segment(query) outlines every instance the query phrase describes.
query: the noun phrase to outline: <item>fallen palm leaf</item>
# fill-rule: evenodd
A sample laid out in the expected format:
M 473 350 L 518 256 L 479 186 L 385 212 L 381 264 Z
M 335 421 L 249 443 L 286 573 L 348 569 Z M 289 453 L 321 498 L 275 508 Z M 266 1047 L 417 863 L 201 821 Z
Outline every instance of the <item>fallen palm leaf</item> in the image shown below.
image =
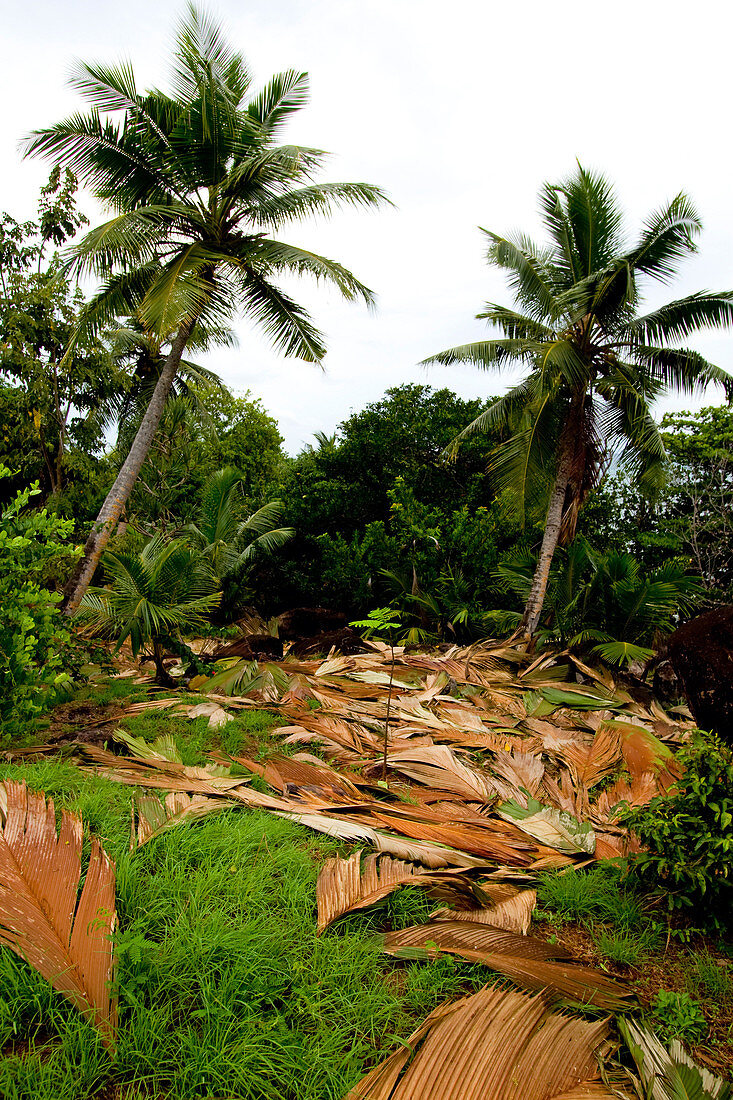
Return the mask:
M 491 803 L 494 793 L 490 781 L 475 770 L 468 767 L 461 761 L 454 751 L 445 746 L 432 746 L 389 754 L 387 759 L 388 767 L 412 779 L 437 789 L 454 792 L 465 797 Z
M 229 722 L 233 720 L 233 716 L 227 713 L 222 706 L 213 701 L 208 701 L 189 708 L 187 716 L 190 720 L 194 720 L 200 717 L 208 717 L 208 728 L 213 729 L 221 728 Z
M 478 923 L 463 921 L 436 920 L 430 924 L 412 927 L 387 934 L 383 941 L 383 949 L 386 953 L 405 958 L 431 957 L 440 952 L 455 954 L 474 962 L 480 962 L 530 990 L 545 990 L 560 997 L 612 1011 L 627 1007 L 631 994 L 627 988 L 600 972 L 568 961 L 558 963 L 555 959 L 568 959 L 569 953 L 562 947 Z
M 135 758 L 154 762 L 163 761 L 181 764 L 182 760 L 178 747 L 171 735 L 167 734 L 160 736 L 151 743 L 146 742 L 143 738 L 136 737 L 124 730 L 118 729 L 113 734 L 113 739 L 119 743 L 124 744 Z
M 130 850 L 141 847 L 149 841 L 176 826 L 231 807 L 233 803 L 230 799 L 210 797 L 199 795 L 189 796 L 186 792 L 176 791 L 168 794 L 162 804 L 158 797 L 142 795 L 137 797 L 135 804 L 137 812 L 137 824 L 133 818 L 130 846 Z
M 703 1068 L 695 1065 L 678 1042 L 672 1043 L 668 1051 L 651 1030 L 633 1021 L 620 1018 L 618 1022 L 619 1029 L 631 1053 L 640 1076 L 643 1095 L 650 1100 L 729 1100 L 733 1094 L 730 1085 Z
M 481 908 L 463 909 L 445 909 L 433 914 L 436 919 L 469 921 L 488 924 L 495 928 L 510 931 L 526 937 L 530 927 L 532 915 L 536 907 L 537 891 L 532 889 L 520 889 L 505 884 L 488 882 L 484 880 L 478 884 L 487 898 L 487 905 Z
M 345 1100 L 572 1100 L 584 1096 L 604 1100 L 613 1100 L 614 1095 L 600 1085 L 597 1052 L 608 1037 L 608 1024 L 605 1020 L 590 1022 L 550 1011 L 545 998 L 489 986 L 474 995 L 435 1010 L 401 1048 L 374 1069 L 348 1095 Z
M 382 830 L 320 814 L 277 810 L 276 814 L 323 833 L 345 840 L 371 843 L 377 850 L 407 861 L 421 863 L 430 868 L 456 867 L 463 868 L 486 868 L 489 861 L 437 843 L 425 843 L 406 837 L 396 837 Z
M 496 812 L 504 819 L 514 822 L 520 829 L 551 847 L 568 854 L 581 853 L 593 854 L 595 850 L 595 837 L 592 827 L 587 823 L 581 822 L 565 811 L 542 805 L 530 798 L 526 807 L 511 801 L 503 802 Z
M 429 871 L 386 855 L 379 857 L 373 854 L 361 861 L 362 853 L 360 849 L 347 859 L 337 857 L 327 860 L 320 871 L 317 884 L 318 924 L 319 933 L 339 917 L 351 912 L 365 909 L 377 904 L 402 885 L 422 886 L 433 896 L 469 907 L 488 900 L 479 887 L 460 872 Z
M 99 1029 L 105 1047 L 113 1050 L 116 1025 L 116 1005 L 111 993 L 113 962 L 112 935 L 115 924 L 115 867 L 94 837 L 83 888 L 78 898 L 83 832 L 81 818 L 62 810 L 60 829 L 57 834 L 54 804 L 41 793 L 28 792 L 24 784 L 8 780 L 1 784 L 0 881 L 0 942 L 24 959 Z

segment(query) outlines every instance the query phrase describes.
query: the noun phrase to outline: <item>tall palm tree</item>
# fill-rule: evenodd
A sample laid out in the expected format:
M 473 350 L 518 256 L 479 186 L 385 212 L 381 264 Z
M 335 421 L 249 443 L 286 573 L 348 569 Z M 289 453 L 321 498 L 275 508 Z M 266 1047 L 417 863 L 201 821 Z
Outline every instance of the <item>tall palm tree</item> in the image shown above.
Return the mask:
M 702 225 L 689 199 L 683 193 L 647 219 L 635 244 L 629 245 L 623 236 L 621 212 L 608 180 L 580 167 L 561 185 L 545 184 L 540 192 L 540 208 L 550 244 L 542 248 L 523 235 L 506 239 L 483 229 L 489 241 L 487 259 L 506 271 L 516 300 L 515 310 L 490 302 L 479 316 L 499 328 L 501 336 L 449 349 L 425 360 L 425 364 L 468 362 L 485 369 L 523 366 L 527 375 L 464 430 L 455 442 L 475 431 L 502 430 L 509 436 L 492 454 L 491 465 L 500 484 L 515 489 L 521 509 L 532 495 L 546 502 L 545 531 L 521 626 L 526 633 L 533 634 L 539 623 L 553 555 L 559 540 L 567 544 L 574 535 L 579 509 L 612 458 L 636 473 L 642 490 L 652 488 L 663 477 L 664 445 L 651 413 L 652 402 L 669 386 L 689 394 L 715 382 L 733 400 L 733 377 L 695 351 L 676 345 L 699 328 L 728 326 L 733 319 L 733 292 L 699 292 L 640 315 L 641 285 L 645 279 L 666 283 L 673 278 L 681 258 L 696 251 L 695 239 Z
M 26 140 L 26 154 L 41 154 L 72 170 L 97 198 L 117 211 L 113 218 L 89 232 L 72 251 L 76 270 L 103 278 L 102 287 L 85 312 L 84 324 L 95 330 L 117 317 L 137 315 L 147 330 L 162 337 L 175 332 L 162 371 L 132 447 L 102 507 L 77 570 L 66 590 L 66 612 L 76 609 L 145 459 L 184 351 L 196 326 L 219 326 L 240 309 L 261 328 L 280 352 L 318 363 L 325 353 L 323 338 L 309 316 L 275 281 L 282 275 L 306 275 L 332 283 L 346 299 L 373 303 L 372 293 L 341 264 L 268 235 L 296 220 L 344 206 L 376 206 L 387 200 L 378 187 L 363 183 L 314 183 L 325 155 L 321 150 L 277 143 L 283 124 L 307 102 L 308 74 L 289 71 L 277 75 L 255 95 L 244 58 L 227 43 L 219 25 L 191 5 L 177 32 L 169 94 L 156 89 L 139 94 L 130 65 L 80 64 L 70 82 L 91 105 L 91 110 L 34 133 Z
M 166 345 L 170 342 L 146 330 L 136 318 L 128 318 L 126 322 L 105 333 L 114 364 L 126 374 L 126 384 L 118 389 L 100 409 L 98 416 L 100 427 L 104 429 L 117 424 L 117 449 L 126 442 L 131 444 L 135 432 L 151 401 L 156 385 L 167 359 Z M 182 359 L 168 394 L 168 401 L 184 397 L 199 416 L 206 419 L 208 415 L 205 399 L 208 394 L 227 392 L 225 385 L 216 373 L 196 363 Z M 202 353 L 215 344 L 233 346 L 236 342 L 235 334 L 229 329 L 217 329 L 211 332 L 195 328 L 190 337 L 188 348 Z

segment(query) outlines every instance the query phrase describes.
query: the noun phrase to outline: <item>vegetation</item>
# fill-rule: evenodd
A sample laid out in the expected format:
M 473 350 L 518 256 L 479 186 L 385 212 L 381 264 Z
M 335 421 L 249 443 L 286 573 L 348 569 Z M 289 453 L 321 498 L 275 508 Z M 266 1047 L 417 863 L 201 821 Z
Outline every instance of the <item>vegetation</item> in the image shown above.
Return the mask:
M 724 327 L 733 320 L 733 292 L 700 292 L 639 315 L 643 280 L 670 282 L 682 258 L 694 252 L 701 222 L 689 199 L 683 194 L 649 217 L 636 244 L 630 250 L 624 242 L 621 213 L 608 180 L 579 166 L 577 172 L 559 185 L 546 184 L 540 194 L 540 206 L 550 245 L 542 248 L 523 236 L 508 240 L 488 231 L 488 260 L 507 271 L 520 312 L 490 302 L 479 316 L 500 328 L 502 337 L 446 350 L 425 361 L 438 363 L 471 362 L 486 370 L 516 363 L 530 370 L 527 377 L 464 429 L 463 434 L 500 427 L 510 435 L 491 456 L 496 478 L 515 492 L 521 510 L 533 492 L 548 500 L 542 544 L 521 624 L 532 635 L 538 628 L 556 545 L 573 540 L 581 507 L 614 458 L 632 472 L 639 485 L 650 490 L 661 482 L 665 453 L 662 438 L 651 414 L 651 402 L 669 386 L 688 394 L 712 382 L 721 386 L 729 399 L 733 397 L 732 377 L 693 350 L 674 346 L 702 326 Z
M 43 575 L 49 560 L 59 554 L 70 556 L 64 541 L 73 523 L 50 515 L 45 509 L 28 511 L 29 501 L 41 493 L 37 484 L 17 493 L 8 506 L 0 512 L 0 604 L 2 611 L 0 622 L 0 743 L 4 743 L 33 727 L 54 696 L 55 691 L 71 678 L 65 669 L 64 650 L 69 641 L 69 631 L 63 624 L 58 612 L 59 597 L 43 585 Z M 0 463 L 0 480 L 10 475 L 9 469 Z
M 212 347 L 236 344 L 233 323 L 240 312 L 283 354 L 320 363 L 326 340 L 289 289 L 296 275 L 327 283 L 346 300 L 373 305 L 373 293 L 341 264 L 281 239 L 295 222 L 350 207 L 374 210 L 388 200 L 370 183 L 318 183 L 324 152 L 283 143 L 285 126 L 307 102 L 307 75 L 288 70 L 255 91 L 244 59 L 209 16 L 191 5 L 177 30 L 169 90 L 138 91 L 131 65 L 78 64 L 71 82 L 90 110 L 30 135 L 25 150 L 54 164 L 33 223 L 0 214 L 0 1060 L 0 1095 L 16 1100 L 343 1098 L 378 1063 L 376 1089 L 402 1096 L 417 1058 L 438 1091 L 447 1034 L 455 1051 L 489 1008 L 507 1025 L 471 1048 L 490 1062 L 532 1055 L 534 1095 L 560 1095 L 729 1096 L 678 1044 L 723 1073 L 733 1059 L 733 985 L 730 858 L 733 844 L 733 750 L 693 724 L 674 680 L 661 706 L 651 690 L 680 621 L 733 599 L 733 377 L 686 345 L 698 330 L 733 322 L 733 291 L 700 292 L 643 313 L 642 292 L 673 280 L 681 261 L 695 251 L 701 221 L 684 193 L 651 216 L 630 245 L 611 184 L 583 167 L 539 195 L 548 245 L 487 233 L 489 261 L 508 275 L 515 307 L 489 303 L 480 315 L 499 331 L 425 361 L 525 370 L 502 398 L 468 401 L 425 385 L 397 385 L 294 456 L 286 455 L 277 423 L 254 394 L 233 394 L 205 363 Z M 545 1086 L 554 1029 L 583 1047 L 590 1078 Z M 671 389 L 689 395 L 713 385 L 729 404 L 654 418 L 656 399 Z M 113 949 L 88 974 L 82 964 L 92 936 L 116 925 Z M 77 180 L 111 213 L 91 231 L 77 202 Z M 536 1049 L 519 1024 L 542 1017 Z M 42 894 L 53 862 L 54 904 Z M 611 1051 L 599 1083 L 595 1053 Z M 94 892 L 103 865 L 107 901 Z M 470 1078 L 485 1091 L 486 1066 Z
M 636 833 L 646 848 L 632 864 L 632 875 L 651 889 L 658 889 L 665 905 L 671 910 L 687 911 L 697 924 L 721 929 L 730 927 L 731 901 L 730 853 L 733 847 L 733 751 L 711 735 L 699 734 L 677 754 L 684 773 L 668 797 L 654 799 L 649 805 L 630 811 L 624 818 L 625 824 Z
M 79 65 L 70 83 L 91 104 L 91 111 L 32 134 L 26 142 L 26 153 L 43 155 L 74 172 L 116 216 L 89 232 L 73 249 L 74 267 L 106 281 L 84 311 L 79 332 L 97 332 L 119 315 L 133 316 L 167 353 L 151 397 L 125 461 L 105 499 L 86 545 L 84 559 L 67 587 L 67 612 L 76 610 L 127 501 L 150 448 L 184 352 L 197 329 L 214 330 L 241 308 L 283 353 L 317 363 L 325 352 L 323 338 L 306 313 L 276 282 L 284 274 L 306 275 L 332 284 L 346 299 L 372 303 L 372 293 L 341 264 L 266 235 L 310 214 L 322 214 L 343 205 L 376 206 L 385 200 L 381 190 L 369 184 L 317 184 L 312 182 L 325 156 L 320 150 L 276 144 L 285 122 L 307 101 L 307 74 L 290 71 L 277 75 L 256 95 L 244 58 L 227 43 L 219 26 L 192 5 L 176 37 L 170 96 L 156 90 L 140 95 L 130 66 Z

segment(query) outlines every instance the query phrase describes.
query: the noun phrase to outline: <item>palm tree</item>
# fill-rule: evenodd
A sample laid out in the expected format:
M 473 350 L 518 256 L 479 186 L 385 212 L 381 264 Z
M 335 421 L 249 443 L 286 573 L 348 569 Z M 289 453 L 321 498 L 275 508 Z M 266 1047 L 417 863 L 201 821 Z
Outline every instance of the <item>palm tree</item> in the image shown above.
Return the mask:
M 221 593 L 215 590 L 215 580 L 209 567 L 198 551 L 181 538 L 167 541 L 157 536 L 147 542 L 139 553 L 107 553 L 102 561 L 110 583 L 108 587 L 88 589 L 83 598 L 78 613 L 79 620 L 98 633 L 117 638 L 117 649 L 129 638 L 134 657 L 145 647 L 150 646 L 159 682 L 167 685 L 171 683 L 163 662 L 166 647 L 183 631 L 208 626 L 208 614 L 220 603 Z
M 582 647 L 597 643 L 591 649 L 609 663 L 618 664 L 651 656 L 653 651 L 642 647 L 656 644 L 659 635 L 671 633 L 682 615 L 689 615 L 699 604 L 704 593 L 700 581 L 689 573 L 689 564 L 681 559 L 669 560 L 652 570 L 646 570 L 631 554 L 612 550 L 597 552 L 581 536 L 555 556 L 546 594 L 546 615 L 538 635 L 539 644 L 552 642 L 561 646 Z M 496 574 L 500 589 L 515 593 L 524 602 L 530 593 L 536 565 L 536 555 L 525 547 L 516 550 L 499 564 Z M 488 613 L 488 621 L 505 630 L 513 630 L 522 619 L 518 612 L 498 610 Z
M 280 275 L 308 275 L 333 284 L 346 299 L 373 303 L 372 293 L 341 264 L 268 235 L 299 219 L 345 206 L 376 206 L 387 200 L 378 187 L 363 183 L 314 183 L 325 155 L 321 150 L 277 143 L 283 124 L 307 102 L 308 74 L 289 71 L 277 75 L 255 95 L 244 58 L 227 43 L 219 25 L 191 5 L 177 32 L 170 95 L 156 89 L 139 94 L 130 65 L 80 64 L 70 82 L 91 105 L 91 110 L 34 133 L 26 140 L 26 153 L 49 156 L 54 163 L 71 169 L 99 200 L 116 210 L 115 217 L 92 230 L 72 249 L 73 264 L 80 273 L 92 273 L 105 281 L 85 312 L 85 327 L 97 330 L 119 316 L 137 316 L 148 331 L 163 338 L 175 332 L 151 400 L 128 455 L 102 507 L 77 571 L 66 587 L 67 614 L 78 606 L 145 459 L 184 351 L 196 326 L 218 326 L 241 308 L 284 354 L 319 363 L 325 353 L 323 338 L 304 308 L 276 283 Z
M 500 485 L 514 488 L 521 511 L 532 496 L 546 505 L 544 537 L 520 627 L 531 636 L 537 629 L 557 542 L 568 543 L 574 536 L 579 509 L 612 459 L 636 474 L 641 490 L 651 490 L 662 478 L 666 450 L 650 411 L 653 400 L 669 386 L 689 394 L 717 382 L 733 400 L 733 378 L 695 351 L 676 345 L 700 327 L 723 327 L 733 321 L 733 292 L 698 292 L 639 316 L 642 282 L 647 279 L 667 284 L 673 277 L 680 260 L 694 251 L 701 223 L 689 199 L 683 193 L 647 219 L 635 244 L 625 243 L 619 206 L 607 179 L 580 167 L 561 185 L 543 185 L 539 204 L 550 245 L 542 248 L 523 235 L 505 239 L 483 229 L 489 241 L 488 260 L 506 271 L 516 300 L 516 310 L 489 302 L 480 316 L 499 328 L 499 337 L 450 349 L 424 360 L 425 364 L 468 362 L 485 369 L 521 366 L 529 373 L 463 431 L 454 443 L 473 432 L 501 429 L 509 436 L 492 454 L 491 464 Z
M 225 587 L 228 581 L 238 579 L 246 568 L 253 563 L 258 554 L 276 549 L 291 539 L 295 533 L 294 528 L 277 526 L 282 516 L 283 506 L 279 500 L 269 502 L 245 519 L 241 519 L 242 487 L 243 478 L 240 472 L 231 466 L 212 473 L 203 488 L 200 510 L 196 522 L 189 525 L 183 530 L 189 541 L 207 561 L 218 586 Z

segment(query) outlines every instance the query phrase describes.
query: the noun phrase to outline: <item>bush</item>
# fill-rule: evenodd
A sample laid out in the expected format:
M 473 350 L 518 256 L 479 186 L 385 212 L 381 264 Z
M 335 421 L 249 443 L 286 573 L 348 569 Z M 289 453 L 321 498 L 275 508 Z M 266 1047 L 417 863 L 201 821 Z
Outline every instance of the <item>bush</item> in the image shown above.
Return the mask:
M 35 482 L 31 487 L 18 492 L 7 507 L 0 513 L 0 656 L 0 743 L 32 729 L 53 694 L 70 677 L 62 669 L 62 652 L 69 642 L 69 633 L 57 608 L 60 598 L 39 583 L 50 560 L 60 554 L 69 555 L 71 549 L 60 541 L 71 534 L 74 523 L 48 514 L 46 510 L 27 511 L 29 500 L 41 492 Z M 9 476 L 10 470 L 0 463 L 0 479 Z
M 628 811 L 620 821 L 636 834 L 647 850 L 634 858 L 628 868 L 632 879 L 662 895 L 668 909 L 686 911 L 695 918 L 695 923 L 721 930 L 732 924 L 731 861 L 733 854 L 733 752 L 713 735 L 697 732 L 690 743 L 679 751 L 677 759 L 683 770 L 682 776 L 666 796 L 657 797 L 648 806 Z

